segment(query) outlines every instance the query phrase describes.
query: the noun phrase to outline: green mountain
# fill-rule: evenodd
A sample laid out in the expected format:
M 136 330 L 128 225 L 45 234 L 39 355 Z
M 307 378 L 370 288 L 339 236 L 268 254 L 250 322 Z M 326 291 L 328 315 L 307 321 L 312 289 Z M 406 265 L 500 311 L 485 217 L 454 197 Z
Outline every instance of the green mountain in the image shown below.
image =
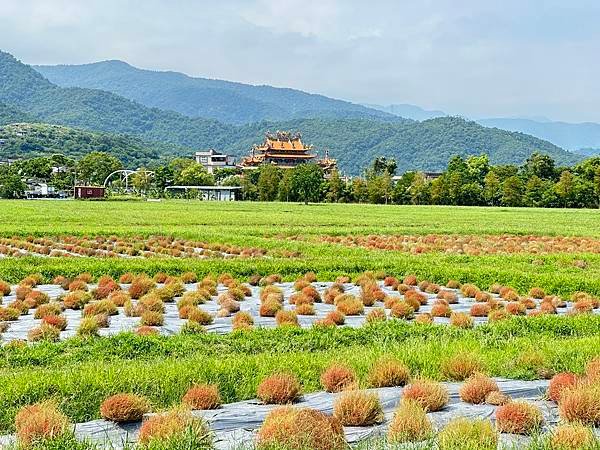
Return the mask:
M 395 104 L 385 105 L 365 104 L 364 106 L 386 112 L 398 116 L 409 119 L 422 121 L 434 118 L 448 116 L 448 114 L 438 110 L 426 110 L 418 106 L 409 104 Z
M 124 135 L 85 131 L 57 125 L 33 123 L 14 123 L 9 125 L 0 126 L 0 159 L 19 157 L 28 158 L 40 156 L 47 156 L 58 153 L 75 158 L 80 158 L 93 151 L 100 151 L 109 153 L 120 159 L 128 167 L 135 168 L 143 166 L 153 166 L 166 157 L 177 155 L 189 155 L 192 151 L 172 145 L 157 143 L 147 143 L 138 138 Z
M 16 108 L 5 104 L 0 101 L 0 125 L 2 125 L 19 122 L 27 122 L 31 120 L 31 119 L 28 115 Z
M 560 164 L 570 164 L 581 158 L 545 141 L 523 134 L 488 128 L 460 118 L 446 117 L 417 122 L 398 118 L 391 120 L 356 118 L 317 118 L 272 122 L 265 121 L 241 126 L 226 124 L 210 119 L 192 118 L 180 114 L 147 107 L 112 93 L 100 90 L 79 88 L 64 88 L 54 85 L 30 67 L 19 62 L 10 55 L 0 52 L 0 101 L 29 115 L 30 121 L 61 125 L 83 130 L 125 134 L 137 137 L 119 136 L 114 139 L 126 139 L 117 148 L 123 159 L 134 164 L 152 157 L 154 150 L 158 155 L 189 154 L 193 151 L 182 148 L 215 148 L 239 156 L 247 153 L 252 144 L 262 141 L 265 130 L 298 130 L 302 132 L 307 143 L 314 145 L 316 150 L 329 149 L 332 156 L 338 159 L 341 169 L 349 174 L 358 174 L 377 156 L 393 157 L 397 160 L 399 169 L 442 170 L 451 156 L 457 154 L 463 156 L 486 153 L 494 163 L 521 163 L 534 151 L 549 154 Z M 55 139 L 54 144 L 41 146 L 60 151 L 61 139 Z M 151 152 L 136 155 L 142 148 Z M 15 156 L 22 156 L 24 152 L 16 150 Z M 160 142 L 168 144 L 147 144 L 147 142 Z
M 121 61 L 105 61 L 90 64 L 80 65 L 34 66 L 38 71 L 53 83 L 63 87 L 77 87 L 106 90 L 147 106 L 173 111 L 192 117 L 212 118 L 226 123 L 242 124 L 266 120 L 270 121 L 312 117 L 393 117 L 384 112 L 351 103 L 293 89 L 268 86 L 257 86 L 214 79 L 194 78 L 181 73 L 155 71 L 139 69 Z

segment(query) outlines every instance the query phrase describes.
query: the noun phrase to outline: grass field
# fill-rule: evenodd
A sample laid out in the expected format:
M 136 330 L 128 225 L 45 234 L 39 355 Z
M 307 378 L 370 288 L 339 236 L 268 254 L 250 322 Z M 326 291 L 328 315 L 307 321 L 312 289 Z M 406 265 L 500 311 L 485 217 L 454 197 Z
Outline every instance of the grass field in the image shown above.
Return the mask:
M 323 242 L 323 236 L 416 235 L 496 236 L 506 234 L 523 236 L 582 237 L 600 241 L 600 210 L 580 210 L 385 206 L 365 205 L 305 205 L 270 203 L 222 203 L 178 201 L 148 202 L 40 202 L 2 201 L 0 205 L 0 237 L 105 236 L 139 236 L 164 235 L 268 250 L 268 256 L 248 259 L 132 258 L 57 258 L 29 257 L 0 259 L 0 279 L 15 283 L 30 273 L 41 273 L 48 282 L 56 275 L 74 276 L 83 272 L 117 277 L 126 272 L 154 274 L 161 271 L 176 275 L 189 270 L 200 276 L 228 272 L 244 281 L 253 274 L 279 273 L 288 281 L 313 270 L 320 280 L 331 280 L 340 275 L 354 276 L 370 269 L 400 277 L 409 274 L 441 284 L 453 279 L 486 289 L 495 282 L 513 287 L 523 294 L 536 285 L 548 293 L 569 296 L 578 290 L 600 295 L 600 254 L 573 249 L 565 252 L 462 255 L 436 252 L 419 254 L 355 247 Z M 14 415 L 21 406 L 52 397 L 72 421 L 97 419 L 99 403 L 110 394 L 130 390 L 147 396 L 157 410 L 175 405 L 192 382 L 219 382 L 224 402 L 253 398 L 257 384 L 264 376 L 279 370 L 291 370 L 301 379 L 305 392 L 319 390 L 319 374 L 331 361 L 344 361 L 355 369 L 363 385 L 369 367 L 382 355 L 393 355 L 406 363 L 415 374 L 444 380 L 439 366 L 453 354 L 466 353 L 475 356 L 490 375 L 529 379 L 565 370 L 581 373 L 587 361 L 600 353 L 600 316 L 516 318 L 467 330 L 438 326 L 415 326 L 398 320 L 360 328 L 259 330 L 220 336 L 210 334 L 146 337 L 124 334 L 106 338 L 80 339 L 0 349 L 0 400 L 5 407 L 0 412 L 0 432 L 13 430 Z

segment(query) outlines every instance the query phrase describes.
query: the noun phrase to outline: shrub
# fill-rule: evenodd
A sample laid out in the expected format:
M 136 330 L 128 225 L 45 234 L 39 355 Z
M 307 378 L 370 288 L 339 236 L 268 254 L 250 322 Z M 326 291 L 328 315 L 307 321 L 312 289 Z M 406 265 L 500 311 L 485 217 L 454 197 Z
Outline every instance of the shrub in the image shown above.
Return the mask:
M 277 373 L 266 378 L 257 386 L 257 397 L 266 404 L 285 404 L 292 403 L 299 399 L 301 394 L 301 387 L 297 377 L 288 373 Z
M 201 384 L 199 385 L 195 385 L 190 388 L 182 398 L 182 403 L 193 409 L 200 410 L 207 410 L 216 409 L 221 406 L 221 399 L 217 385 L 207 384 Z
M 145 295 L 139 299 L 138 304 L 142 309 L 144 311 L 150 311 L 163 313 L 165 311 L 165 307 L 163 301 L 157 296 L 152 293 Z
M 87 303 L 91 300 L 91 296 L 88 292 L 81 291 L 68 292 L 63 299 L 63 304 L 64 308 L 78 310 L 84 308 Z
M 583 384 L 563 391 L 560 396 L 559 407 L 559 413 L 561 418 L 571 422 L 580 422 L 584 424 L 596 425 L 600 425 L 600 385 L 596 384 Z
M 131 283 L 129 287 L 129 293 L 132 299 L 138 299 L 145 295 L 149 292 L 156 287 L 156 283 L 148 277 L 144 275 L 139 275 L 134 278 Z
M 211 314 L 204 310 L 195 306 L 193 309 L 188 312 L 188 317 L 189 321 L 197 323 L 201 325 L 209 325 L 213 323 L 213 318 Z
M 18 320 L 21 314 L 21 311 L 17 309 L 10 307 L 0 307 L 0 321 L 14 321 Z
M 344 364 L 334 363 L 329 366 L 321 375 L 320 379 L 321 385 L 325 391 L 334 393 L 339 392 L 355 384 L 357 380 L 355 372 L 350 368 Z
M 330 321 L 336 325 L 343 325 L 345 322 L 345 315 L 339 311 L 331 311 L 326 315 L 325 319 L 329 321 Z
M 515 301 L 510 301 L 512 302 L 508 302 L 505 306 L 505 309 L 509 314 L 514 315 L 525 315 L 526 311 L 526 307 L 523 303 Z
M 471 306 L 470 311 L 470 315 L 474 317 L 487 317 L 491 310 L 491 308 L 489 304 L 485 303 L 476 303 Z
M 281 303 L 276 300 L 267 299 L 261 303 L 259 310 L 260 317 L 275 317 L 276 313 L 283 308 Z
M 42 323 L 45 324 L 52 326 L 56 328 L 61 331 L 65 330 L 67 326 L 67 320 L 64 316 L 60 315 L 47 315 L 49 316 L 44 316 L 42 319 Z
M 376 393 L 357 390 L 349 390 L 344 392 L 334 401 L 333 410 L 333 415 L 345 426 L 370 426 L 382 422 L 384 417 L 382 407 L 378 396 Z
M 488 315 L 488 320 L 491 322 L 496 322 L 507 319 L 511 316 L 510 315 L 505 309 L 498 309 L 491 311 Z
M 387 320 L 386 311 L 382 308 L 375 308 L 370 311 L 369 312 L 366 317 L 366 321 L 367 323 L 371 323 L 383 321 Z
M 390 314 L 391 317 L 405 319 L 411 319 L 414 315 L 414 308 L 405 301 L 400 300 L 394 303 L 391 309 Z
M 441 303 L 437 303 L 432 306 L 431 311 L 431 315 L 434 317 L 450 317 L 450 316 L 452 312 L 450 307 L 446 304 Z
M 446 285 L 447 288 L 452 289 L 458 289 L 460 288 L 460 284 L 458 281 L 454 280 L 449 280 Z
M 317 290 L 312 286 L 308 286 L 304 287 L 301 292 L 302 294 L 310 299 L 314 302 L 321 302 L 321 297 Z
M 164 322 L 164 317 L 162 313 L 148 310 L 143 312 L 141 316 L 141 322 L 140 320 L 141 325 L 154 326 L 162 326 Z
M 133 282 L 134 276 L 132 273 L 128 272 L 123 274 L 122 274 L 119 279 L 119 282 L 123 284 L 129 284 Z
M 275 319 L 278 326 L 299 326 L 298 320 L 297 316 L 295 312 L 290 310 L 283 310 L 283 309 L 276 312 Z
M 304 450 L 308 449 L 319 450 L 344 450 L 346 446 L 344 432 L 338 419 L 326 415 L 319 411 L 306 408 L 280 407 L 268 413 L 257 434 L 257 444 L 259 449 L 267 448 L 269 449 L 280 448 L 288 450 Z
M 152 416 L 143 422 L 139 432 L 138 439 L 139 443 L 145 448 L 154 449 L 180 448 L 193 449 L 207 449 L 212 448 L 212 437 L 209 427 L 203 419 L 193 416 L 190 411 L 182 408 L 177 408 L 170 411 Z
M 40 305 L 48 303 L 50 300 L 49 296 L 45 292 L 34 290 L 27 294 L 24 300 L 25 304 L 30 308 L 34 308 Z
M 427 296 L 414 290 L 409 290 L 404 293 L 404 299 L 407 301 L 411 300 L 419 304 L 420 305 L 426 305 L 428 301 Z M 453 294 L 455 293 L 450 293 Z
M 538 287 L 533 287 L 529 292 L 529 296 L 536 299 L 543 299 L 546 295 L 543 289 L 542 289 Z
M 234 330 L 241 329 L 246 329 L 250 327 L 255 323 L 251 315 L 247 312 L 237 312 L 233 317 L 232 321 L 232 325 Z
M 55 342 L 59 340 L 60 334 L 60 330 L 51 325 L 43 323 L 39 326 L 31 329 L 28 333 L 28 340 L 32 342 L 42 341 L 46 341 Z
M 433 412 L 441 410 L 448 402 L 449 398 L 449 394 L 446 388 L 440 383 L 431 380 L 422 379 L 416 380 L 404 388 L 403 393 L 403 399 L 415 400 L 417 402 L 428 412 Z
M 181 274 L 180 278 L 182 282 L 188 284 L 197 282 L 197 276 L 195 273 L 191 272 L 183 272 L 185 273 Z
M 456 293 L 451 291 L 450 291 L 443 290 L 438 293 L 437 298 L 440 299 L 446 300 L 449 304 L 454 304 L 458 303 L 458 297 Z
M 472 328 L 474 324 L 472 319 L 467 313 L 459 312 L 452 312 L 450 316 L 450 324 L 456 327 L 465 329 Z
M 472 284 L 463 284 L 460 289 L 462 293 L 465 297 L 471 298 L 475 298 L 476 294 L 481 290 L 478 287 Z
M 384 387 L 403 386 L 407 383 L 410 377 L 410 370 L 405 364 L 395 358 L 387 357 L 382 357 L 377 360 L 371 369 L 368 376 L 369 384 L 372 386 L 377 388 Z
M 417 277 L 414 275 L 407 275 L 403 280 L 403 284 L 410 286 L 416 286 L 417 284 Z
M 595 358 L 587 363 L 585 370 L 585 375 L 586 379 L 590 382 L 595 382 L 600 381 L 600 358 Z
M 5 281 L 1 280 L 0 281 L 0 296 L 6 296 L 10 295 L 12 288 L 11 290 L 11 285 Z
M 149 403 L 145 398 L 134 394 L 126 393 L 120 393 L 109 397 L 103 401 L 100 407 L 101 418 L 118 423 L 123 423 L 140 421 L 146 413 L 150 410 Z
M 88 289 L 87 283 L 85 281 L 76 279 L 71 282 L 68 287 L 68 290 L 72 292 L 75 291 L 87 291 Z
M 547 391 L 547 397 L 554 402 L 559 402 L 561 395 L 565 390 L 573 387 L 577 384 L 578 380 L 576 375 L 572 373 L 565 373 L 567 372 L 554 375 L 550 381 Z
M 482 450 L 496 450 L 498 445 L 498 434 L 489 420 L 471 420 L 464 418 L 458 418 L 451 421 L 442 429 L 438 435 L 438 446 L 440 450 L 469 450 L 473 449 Z
M 486 404 L 496 406 L 500 406 L 508 403 L 512 400 L 509 396 L 499 391 L 491 391 L 486 395 L 485 402 Z
M 498 407 L 496 410 L 496 423 L 499 431 L 506 433 L 521 434 L 528 434 L 535 430 L 540 428 L 543 422 L 543 417 L 539 408 L 533 404 L 522 401 L 514 401 Z
M 309 304 L 300 304 L 302 305 L 296 306 L 295 310 L 296 314 L 301 315 L 306 315 L 310 316 L 315 315 L 315 310 L 313 305 Z
M 135 333 L 139 336 L 155 336 L 159 335 L 159 331 L 156 327 L 145 325 L 141 325 L 143 326 L 139 326 L 135 329 Z
M 429 313 L 421 313 L 423 314 L 418 314 L 415 318 L 415 323 L 422 324 L 433 324 L 433 318 L 431 314 Z
M 342 301 L 338 301 L 336 304 L 337 311 L 345 315 L 361 315 L 364 311 L 364 306 L 363 302 L 359 300 L 352 296 L 352 298 L 347 298 Z
M 475 355 L 467 353 L 458 353 L 445 360 L 441 363 L 441 371 L 444 378 L 453 381 L 464 381 L 476 373 L 482 371 L 483 369 L 481 362 Z
M 123 307 L 125 303 L 130 299 L 129 293 L 119 290 L 118 291 L 114 291 L 109 294 L 108 299 L 111 302 L 117 307 Z
M 70 424 L 68 419 L 57 407 L 54 403 L 47 401 L 22 408 L 15 416 L 15 426 L 17 438 L 20 445 L 27 448 L 39 441 L 43 440 L 56 438 L 64 435 L 70 431 Z
M 574 423 L 572 424 L 561 424 L 554 428 L 551 434 L 550 440 L 551 448 L 554 450 L 576 450 L 597 448 L 598 442 L 592 429 L 589 428 L 581 424 Z
M 493 297 L 489 293 L 481 291 L 478 291 L 475 296 L 475 300 L 478 302 L 487 302 L 491 301 Z
M 420 404 L 414 401 L 408 400 L 403 400 L 400 405 L 396 410 L 388 428 L 388 440 L 393 443 L 416 442 L 428 439 L 433 434 L 433 428 L 431 422 Z
M 99 325 L 97 319 L 94 317 L 84 317 L 80 323 L 77 331 L 77 335 L 81 337 L 90 337 L 98 335 Z
M 494 391 L 499 391 L 497 383 L 487 376 L 480 373 L 476 373 L 470 377 L 461 387 L 459 391 L 460 398 L 465 402 L 475 404 L 479 404 L 484 403 L 488 394 Z
M 206 303 L 206 301 L 210 300 L 210 294 L 206 291 L 200 290 L 198 291 L 189 291 L 184 293 L 182 297 L 178 302 L 178 306 L 182 304 L 187 304 L 196 306 L 197 305 Z

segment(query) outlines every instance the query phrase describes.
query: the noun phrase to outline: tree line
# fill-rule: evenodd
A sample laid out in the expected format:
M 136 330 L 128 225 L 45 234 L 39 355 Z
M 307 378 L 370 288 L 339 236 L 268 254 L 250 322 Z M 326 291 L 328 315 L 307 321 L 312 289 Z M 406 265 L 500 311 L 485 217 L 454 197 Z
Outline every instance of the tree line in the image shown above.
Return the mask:
M 522 165 L 491 165 L 487 155 L 465 157 L 455 156 L 450 159 L 446 170 L 435 177 L 413 170 L 395 178 L 397 163 L 393 158 L 377 157 L 360 177 L 345 178 L 336 170 L 326 176 L 317 164 L 303 164 L 291 169 L 281 169 L 273 165 L 265 165 L 243 174 L 237 169 L 218 169 L 212 174 L 190 158 L 176 158 L 164 164 L 152 167 L 153 175 L 143 170 L 131 177 L 129 183 L 135 194 L 147 196 L 169 196 L 176 195 L 165 191 L 166 187 L 176 185 L 189 186 L 208 185 L 241 186 L 241 200 L 254 201 L 268 201 L 440 205 L 600 208 L 600 157 L 590 158 L 571 167 L 558 166 L 550 156 L 534 152 Z M 59 155 L 20 160 L 10 165 L 0 166 L 0 196 L 4 198 L 22 198 L 26 186 L 24 180 L 31 178 L 44 181 L 58 189 L 68 189 L 76 184 L 102 185 L 109 174 L 124 167 L 120 160 L 104 152 L 92 152 L 78 160 Z M 116 180 L 110 187 L 115 192 L 122 192 L 125 187 Z M 194 197 L 199 195 L 189 190 L 185 195 Z

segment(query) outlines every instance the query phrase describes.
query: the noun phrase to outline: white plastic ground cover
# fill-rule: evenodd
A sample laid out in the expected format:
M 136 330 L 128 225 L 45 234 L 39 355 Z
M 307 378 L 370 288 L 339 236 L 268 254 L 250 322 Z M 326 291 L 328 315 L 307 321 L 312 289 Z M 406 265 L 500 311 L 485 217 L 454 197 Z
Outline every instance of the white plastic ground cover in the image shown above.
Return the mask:
M 252 444 L 255 440 L 256 432 L 269 412 L 278 407 L 277 405 L 263 405 L 257 399 L 223 405 L 217 410 L 195 410 L 192 414 L 205 418 L 214 434 L 216 447 L 221 450 L 232 450 L 244 445 Z M 76 435 L 79 439 L 91 441 L 110 449 L 122 449 L 125 443 L 136 442 L 141 422 L 120 425 L 103 420 L 96 420 L 77 424 L 75 428 Z M 544 418 L 544 432 L 550 429 L 559 422 L 556 404 L 542 399 L 549 383 L 545 380 L 524 381 L 496 378 L 500 390 L 514 399 L 528 400 L 541 408 Z M 495 420 L 496 407 L 488 405 L 472 405 L 461 401 L 458 394 L 461 383 L 444 383 L 450 394 L 449 404 L 441 411 L 428 414 L 436 429 L 440 429 L 451 420 L 460 417 Z M 345 427 L 344 432 L 349 443 L 354 444 L 369 438 L 385 435 L 389 423 L 402 396 L 402 387 L 368 389 L 378 394 L 385 414 L 384 422 L 379 425 L 367 427 Z M 317 409 L 327 414 L 332 414 L 335 398 L 340 395 L 323 392 L 318 392 L 304 395 L 294 406 Z M 526 436 L 502 434 L 499 448 L 518 448 L 526 445 L 530 439 Z M 0 444 L 14 441 L 14 436 L 2 436 L 0 440 Z M 600 435 L 600 430 L 596 428 L 596 434 Z
M 21 316 L 18 320 L 9 322 L 9 328 L 2 336 L 2 343 L 17 339 L 27 339 L 27 332 L 41 323 L 41 319 L 34 319 L 33 308 L 29 314 Z M 254 319 L 255 327 L 276 328 L 276 320 L 272 317 L 260 317 L 259 313 L 260 303 L 259 295 L 260 291 L 259 287 L 250 286 L 253 295 L 240 302 L 240 310 L 249 312 Z M 125 331 L 133 331 L 140 323 L 140 317 L 126 317 L 123 308 L 118 308 L 118 315 L 111 316 L 109 327 L 101 329 L 99 333 L 104 336 L 112 335 Z M 173 302 L 165 303 L 164 325 L 156 327 L 162 335 L 172 335 L 178 333 L 186 320 L 179 318 L 176 302 L 179 297 Z M 335 305 L 315 302 L 314 307 L 316 315 L 311 316 L 298 316 L 300 327 L 309 328 L 316 320 L 324 318 L 329 312 L 335 310 Z M 64 339 L 75 335 L 82 318 L 81 310 L 65 310 L 63 314 L 67 320 L 67 329 L 60 334 L 60 338 Z M 232 331 L 232 317 L 214 317 L 214 322 L 210 325 L 204 326 L 208 332 L 227 333 Z M 367 313 L 376 308 L 383 308 L 383 302 L 376 302 L 374 306 L 364 308 L 364 314 L 356 316 L 346 316 L 345 326 L 358 327 L 364 325 Z M 459 290 L 452 290 L 458 293 L 458 303 L 449 305 L 452 311 L 468 313 L 475 300 L 471 298 L 462 297 Z M 46 293 L 53 299 L 66 292 L 58 285 L 41 285 L 34 288 Z M 295 291 L 292 283 L 275 284 L 283 290 L 285 298 L 284 308 L 293 310 L 295 306 L 288 303 L 288 299 Z M 200 305 L 200 307 L 215 316 L 219 308 L 215 295 L 210 302 Z M 424 293 L 429 299 L 428 305 L 422 305 L 417 313 L 430 312 L 437 295 Z M 316 282 L 312 284 L 321 294 L 334 283 L 328 282 Z M 360 287 L 352 284 L 344 284 L 345 292 L 356 295 L 360 295 Z M 2 302 L 5 306 L 15 299 L 15 294 L 3 297 Z M 398 292 L 382 286 L 385 293 L 392 296 L 401 297 Z M 449 318 L 435 317 L 433 323 L 449 324 Z M 475 325 L 487 322 L 487 317 L 473 317 Z M 572 307 L 572 303 L 567 302 L 567 307 L 558 309 L 558 314 L 564 314 Z M 196 290 L 196 284 L 186 284 L 186 290 Z M 227 288 L 223 286 L 218 286 L 219 293 L 226 292 Z M 596 309 L 593 313 L 600 314 L 600 309 Z M 123 289 L 127 290 L 128 285 L 122 285 Z M 90 290 L 95 286 L 90 285 Z M 385 312 L 389 315 L 389 309 Z

